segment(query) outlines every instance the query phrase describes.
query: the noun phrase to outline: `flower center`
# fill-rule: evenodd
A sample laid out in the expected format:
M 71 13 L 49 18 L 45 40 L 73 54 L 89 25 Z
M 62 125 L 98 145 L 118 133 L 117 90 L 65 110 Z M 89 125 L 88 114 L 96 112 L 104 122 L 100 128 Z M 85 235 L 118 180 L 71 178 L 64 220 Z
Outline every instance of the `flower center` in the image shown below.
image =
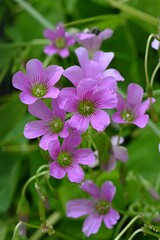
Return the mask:
M 42 84 L 35 84 L 32 88 L 31 93 L 32 91 L 33 96 L 37 97 L 38 98 L 42 97 L 46 94 L 47 90 L 46 86 Z
M 107 213 L 109 209 L 109 203 L 107 201 L 103 200 L 102 200 L 98 202 L 97 201 L 95 208 L 97 212 L 101 215 L 103 215 Z
M 50 122 L 49 126 L 51 131 L 54 133 L 58 133 L 62 131 L 64 124 L 63 122 L 60 118 L 56 118 L 51 121 L 53 122 Z
M 65 167 L 69 166 L 71 162 L 72 158 L 71 160 L 71 155 L 67 152 L 61 152 L 59 155 L 57 160 L 60 165 L 60 166 Z
M 55 46 L 60 49 L 63 49 L 65 46 L 65 42 L 66 44 L 65 39 L 66 38 L 60 37 L 62 38 L 57 38 L 55 41 Z
M 91 102 L 87 100 L 80 102 L 78 106 L 78 111 L 79 111 L 81 115 L 87 116 L 92 114 L 94 111 L 94 104 Z
M 123 111 L 121 114 L 122 119 L 127 122 L 132 122 L 134 120 L 134 116 L 132 112 L 128 111 Z

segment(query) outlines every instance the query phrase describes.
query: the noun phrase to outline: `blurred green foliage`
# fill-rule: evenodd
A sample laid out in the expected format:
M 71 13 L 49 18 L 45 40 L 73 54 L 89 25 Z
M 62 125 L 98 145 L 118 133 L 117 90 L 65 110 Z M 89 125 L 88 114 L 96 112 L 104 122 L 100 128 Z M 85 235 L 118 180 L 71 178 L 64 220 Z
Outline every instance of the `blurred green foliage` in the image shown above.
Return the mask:
M 25 69 L 25 65 L 27 61 L 33 58 L 37 58 L 43 62 L 47 57 L 43 52 L 44 44 L 33 44 L 33 40 L 43 39 L 43 33 L 45 26 L 41 24 L 34 17 L 15 1 L 9 0 L 1 0 L 0 15 L 0 102 L 0 201 L 0 240 L 7 240 L 12 238 L 14 228 L 17 223 L 16 209 L 24 183 L 37 171 L 38 167 L 47 162 L 48 156 L 38 148 L 38 140 L 28 141 L 23 136 L 23 129 L 25 124 L 33 118 L 27 113 L 27 107 L 20 102 L 18 92 L 12 86 L 12 75 L 17 71 Z M 33 0 L 25 1 L 35 9 L 54 26 L 60 22 L 68 23 L 67 31 L 81 31 L 85 28 L 90 28 L 97 27 L 102 30 L 106 28 L 112 28 L 114 33 L 112 38 L 104 42 L 102 47 L 103 51 L 111 51 L 115 53 L 115 57 L 110 66 L 116 68 L 124 76 L 125 80 L 123 83 L 119 83 L 119 87 L 124 93 L 130 82 L 138 83 L 145 88 L 144 61 L 146 42 L 149 35 L 157 32 L 157 24 L 149 23 L 118 8 L 114 8 L 111 3 L 113 1 L 99 0 L 47 0 L 43 1 Z M 101 174 L 97 169 L 93 174 L 92 178 L 100 185 L 107 179 L 113 180 L 117 187 L 117 192 L 114 203 L 117 208 L 122 211 L 126 211 L 130 203 L 139 201 L 139 208 L 145 211 L 145 204 L 150 204 L 151 208 L 157 204 L 150 196 L 145 188 L 142 188 L 138 179 L 139 174 L 147 180 L 151 186 L 155 187 L 157 191 L 160 191 L 160 182 L 159 173 L 160 165 L 158 147 L 159 139 L 160 135 L 149 126 L 144 129 L 138 130 L 134 128 L 130 128 L 124 132 L 125 144 L 128 148 L 129 152 L 129 162 L 122 167 L 119 163 L 117 169 L 108 175 L 105 171 Z M 56 197 L 54 191 L 49 193 L 50 208 L 48 212 L 48 216 L 54 212 L 60 213 L 60 217 L 55 222 L 55 229 L 72 237 L 72 239 L 87 239 L 81 232 L 83 219 L 72 220 L 65 217 L 65 205 L 68 200 L 76 198 L 83 197 L 78 185 L 69 183 L 67 179 L 60 180 L 50 179 L 50 185 L 54 187 L 58 192 L 58 197 Z M 160 14 L 160 0 L 134 0 L 116 1 L 120 4 L 124 4 L 134 9 L 150 15 L 157 19 Z M 35 223 L 39 220 L 38 209 L 38 196 L 32 184 L 28 190 L 27 196 L 31 207 L 31 222 Z M 77 60 L 74 51 L 72 47 L 70 59 L 63 60 L 56 56 L 51 59 L 50 64 L 57 64 L 66 67 L 77 64 Z M 102 226 L 98 234 L 89 238 L 93 240 L 113 239 L 116 229 L 109 230 Z M 150 75 L 151 74 L 158 60 L 157 52 L 150 48 L 148 66 Z M 39 237 L 32 237 L 34 231 L 29 229 L 28 232 L 31 240 L 42 239 L 55 239 L 59 240 L 64 238 L 57 236 L 40 235 Z M 113 125 L 105 132 L 111 135 L 118 133 L 117 128 Z M 154 89 L 160 89 L 159 71 L 155 78 Z M 158 115 L 160 114 L 160 102 L 158 95 L 155 107 Z M 156 239 L 158 238 L 144 236 L 140 233 L 136 239 Z M 93 21 L 75 22 L 71 22 L 94 17 Z M 131 229 L 129 233 L 125 235 L 123 239 L 127 239 L 135 229 Z M 90 178 L 90 172 L 86 169 L 86 178 Z M 67 85 L 64 78 L 60 85 Z M 159 123 L 155 123 L 159 132 Z M 26 239 L 18 237 L 16 239 Z M 48 192 L 52 190 L 49 187 Z

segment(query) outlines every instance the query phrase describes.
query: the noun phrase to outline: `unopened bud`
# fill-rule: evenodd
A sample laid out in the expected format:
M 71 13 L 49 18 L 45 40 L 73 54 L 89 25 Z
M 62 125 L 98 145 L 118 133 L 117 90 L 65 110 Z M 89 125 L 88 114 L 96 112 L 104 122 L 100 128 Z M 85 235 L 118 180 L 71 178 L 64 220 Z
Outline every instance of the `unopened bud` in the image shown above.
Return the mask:
M 27 221 L 28 218 L 30 213 L 30 207 L 28 202 L 26 198 L 24 197 L 26 196 L 22 196 L 20 200 L 19 201 L 17 209 L 17 213 L 19 220 L 23 221 L 23 222 Z

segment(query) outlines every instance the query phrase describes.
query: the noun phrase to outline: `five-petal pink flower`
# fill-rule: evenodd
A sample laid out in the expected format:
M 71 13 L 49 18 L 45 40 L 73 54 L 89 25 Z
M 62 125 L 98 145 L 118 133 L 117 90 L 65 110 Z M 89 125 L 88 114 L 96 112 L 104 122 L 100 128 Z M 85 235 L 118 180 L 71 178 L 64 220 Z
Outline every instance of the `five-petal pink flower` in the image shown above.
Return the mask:
M 105 225 L 105 226 L 110 229 L 115 225 L 120 217 L 119 213 L 114 209 L 112 207 L 111 203 L 113 199 L 116 192 L 116 188 L 111 181 L 108 181 L 104 182 L 100 190 L 93 182 L 89 180 L 82 182 L 81 189 L 84 191 L 88 193 L 92 198 L 91 200 L 87 199 L 80 199 L 72 200 L 67 203 L 67 215 L 68 217 L 77 218 L 86 215 L 88 215 L 84 222 L 82 230 L 84 234 L 88 237 L 92 234 L 93 234 L 97 233 L 102 223 L 103 220 Z

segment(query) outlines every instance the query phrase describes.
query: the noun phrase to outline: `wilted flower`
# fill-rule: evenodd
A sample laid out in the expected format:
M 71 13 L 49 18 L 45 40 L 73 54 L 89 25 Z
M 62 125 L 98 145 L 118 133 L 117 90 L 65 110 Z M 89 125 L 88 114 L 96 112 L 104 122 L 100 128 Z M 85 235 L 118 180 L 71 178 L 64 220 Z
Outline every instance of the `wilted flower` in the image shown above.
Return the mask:
M 137 84 L 130 83 L 128 87 L 126 100 L 122 99 L 124 98 L 119 94 L 118 95 L 118 103 L 116 108 L 117 110 L 117 112 L 113 114 L 112 119 L 115 123 L 124 124 L 134 124 L 139 127 L 142 128 L 144 128 L 147 124 L 149 120 L 149 115 L 144 113 L 148 110 L 151 104 L 155 102 L 155 99 L 153 98 L 149 98 L 143 102 L 142 101 L 143 95 L 143 91 L 142 87 Z
M 60 179 L 64 177 L 67 174 L 70 181 L 79 183 L 80 182 L 84 179 L 84 172 L 80 166 L 79 165 L 79 164 L 88 165 L 92 164 L 95 160 L 94 154 L 93 154 L 92 150 L 87 148 L 83 149 L 76 149 L 76 147 L 80 144 L 82 140 L 79 134 L 73 133 L 73 132 L 66 138 L 65 138 L 61 147 L 59 141 L 57 140 L 54 141 L 49 144 L 49 153 L 54 162 L 50 163 L 49 168 L 50 166 L 50 175 L 54 177 L 55 178 Z
M 25 74 L 21 71 L 18 72 L 14 74 L 12 81 L 14 87 L 22 91 L 22 93 L 20 93 L 20 99 L 23 103 L 27 104 L 31 104 L 35 102 L 37 99 L 46 98 L 57 98 L 57 97 L 59 93 L 59 89 L 53 86 L 56 82 L 57 83 L 61 76 L 63 72 L 63 68 L 59 66 L 55 65 L 48 66 L 48 67 L 44 69 L 42 63 L 37 59 L 33 59 L 29 61 L 28 61 L 26 65 L 26 74 Z
M 39 145 L 42 149 L 47 150 L 48 148 L 49 143 L 54 140 L 57 140 L 59 136 L 63 138 L 67 137 L 69 133 L 67 123 L 65 122 L 65 118 L 66 112 L 58 107 L 57 99 L 53 99 L 52 102 L 52 110 L 47 107 L 41 100 L 38 100 L 34 103 L 30 105 L 28 109 L 31 114 L 41 119 L 42 120 L 38 120 L 30 122 L 25 125 L 24 134 L 25 138 L 31 139 L 36 138 L 42 136 Z
M 63 24 L 59 24 L 56 29 L 46 29 L 44 32 L 44 37 L 48 38 L 51 42 L 51 44 L 50 45 L 45 47 L 44 50 L 45 53 L 49 55 L 59 54 L 62 58 L 65 58 L 69 56 L 69 52 L 68 47 L 74 44 L 75 42 L 74 38 L 67 32 L 66 32 L 64 27 Z
M 101 187 L 101 191 L 92 181 L 88 180 L 84 182 L 83 182 L 81 186 L 81 189 L 90 194 L 92 198 L 91 200 L 85 199 L 80 199 L 72 200 L 67 203 L 67 215 L 68 217 L 77 218 L 85 215 L 89 215 L 88 216 L 84 222 L 82 232 L 88 237 L 92 234 L 93 234 L 97 233 L 101 225 L 102 221 L 104 221 L 105 226 L 110 229 L 117 223 L 117 221 L 120 217 L 119 213 L 115 210 L 112 208 L 111 203 L 113 199 L 116 192 L 116 188 L 111 181 L 105 181 Z

